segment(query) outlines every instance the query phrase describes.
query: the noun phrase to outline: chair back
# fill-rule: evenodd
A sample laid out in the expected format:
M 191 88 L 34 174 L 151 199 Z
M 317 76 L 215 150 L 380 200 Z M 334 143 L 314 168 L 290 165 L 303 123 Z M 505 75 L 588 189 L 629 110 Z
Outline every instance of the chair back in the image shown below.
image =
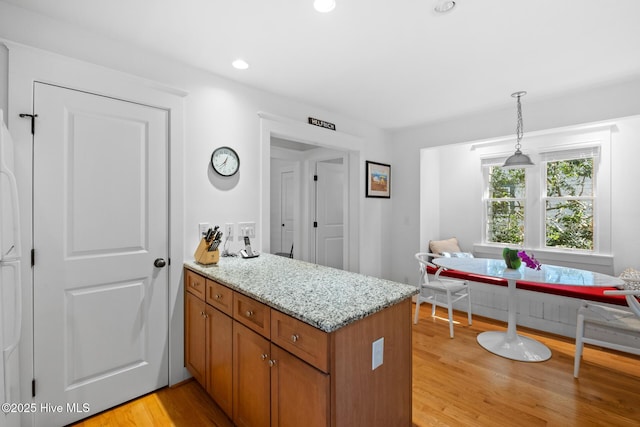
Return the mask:
M 429 280 L 427 272 L 427 267 L 439 268 L 436 265 L 430 262 L 431 259 L 439 257 L 439 255 L 431 253 L 425 252 L 420 252 L 415 254 L 415 257 L 418 262 L 419 266 L 420 279 L 419 286 L 424 285 L 429 285 Z
M 640 317 L 640 302 L 638 299 L 640 296 L 640 271 L 628 267 L 619 277 L 625 282 L 622 288 L 629 307 L 634 313 L 636 316 Z

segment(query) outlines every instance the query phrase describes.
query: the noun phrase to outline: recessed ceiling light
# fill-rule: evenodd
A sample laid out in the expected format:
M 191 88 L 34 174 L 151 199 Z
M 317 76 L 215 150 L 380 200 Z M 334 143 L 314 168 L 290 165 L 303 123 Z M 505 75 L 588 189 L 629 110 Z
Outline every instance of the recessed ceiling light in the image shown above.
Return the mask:
M 456 6 L 456 2 L 452 0 L 438 0 L 434 8 L 435 12 L 440 13 L 446 13 L 451 11 Z
M 245 70 L 249 68 L 249 64 L 245 61 L 241 59 L 236 59 L 236 60 L 232 62 L 232 66 L 237 69 L 240 70 Z
M 335 8 L 336 4 L 335 0 L 314 0 L 314 8 L 319 12 L 326 13 L 331 11 Z

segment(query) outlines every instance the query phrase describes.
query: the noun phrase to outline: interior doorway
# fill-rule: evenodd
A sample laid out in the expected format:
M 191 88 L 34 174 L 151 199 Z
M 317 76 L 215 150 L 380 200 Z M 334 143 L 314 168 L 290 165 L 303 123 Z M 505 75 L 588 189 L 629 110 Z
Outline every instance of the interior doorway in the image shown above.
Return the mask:
M 342 269 L 347 263 L 345 256 L 349 242 L 344 238 L 345 228 L 349 220 L 348 208 L 347 166 L 348 152 L 324 148 L 313 144 L 302 143 L 272 136 L 271 140 L 270 179 L 270 252 L 281 255 Z
M 279 234 L 283 223 L 273 213 L 278 203 L 273 198 L 272 189 L 279 189 L 279 185 L 272 185 L 272 181 L 277 180 L 274 163 L 275 159 L 290 161 L 294 168 L 294 193 L 300 197 L 301 203 L 294 203 L 293 212 L 294 217 L 293 234 L 294 258 L 314 262 L 312 249 L 315 233 L 313 226 L 313 217 L 310 213 L 310 199 L 313 195 L 313 162 L 339 158 L 343 159 L 344 171 L 344 188 L 343 269 L 355 272 L 360 272 L 360 237 L 362 220 L 361 203 L 361 191 L 364 173 L 364 163 L 362 159 L 363 139 L 338 131 L 328 130 L 299 121 L 277 116 L 259 111 L 260 124 L 261 176 L 260 237 L 257 241 L 259 250 L 269 253 L 278 252 L 270 247 L 275 244 L 272 234 Z M 295 174 L 296 167 L 299 175 Z

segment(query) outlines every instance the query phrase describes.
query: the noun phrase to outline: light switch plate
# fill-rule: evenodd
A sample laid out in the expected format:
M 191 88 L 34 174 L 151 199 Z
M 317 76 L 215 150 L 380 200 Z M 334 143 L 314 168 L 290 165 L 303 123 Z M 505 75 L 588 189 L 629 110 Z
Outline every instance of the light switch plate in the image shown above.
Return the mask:
M 225 235 L 225 240 L 228 239 L 232 239 L 234 236 L 234 227 L 235 229 L 234 223 L 226 223 L 224 232 L 226 236 Z
M 384 344 L 384 337 L 372 342 L 372 370 L 374 370 L 383 364 Z
M 256 233 L 255 235 L 256 223 L 254 222 L 239 222 L 238 225 L 239 232 L 238 233 L 238 240 L 243 240 L 245 235 L 252 239 L 255 238 Z

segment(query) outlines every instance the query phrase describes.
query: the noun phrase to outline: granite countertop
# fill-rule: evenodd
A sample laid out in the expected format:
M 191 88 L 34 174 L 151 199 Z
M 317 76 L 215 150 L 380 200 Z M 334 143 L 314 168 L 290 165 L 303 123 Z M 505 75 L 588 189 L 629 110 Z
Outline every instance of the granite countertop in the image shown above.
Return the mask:
M 207 266 L 191 261 L 184 262 L 185 267 L 215 281 L 326 332 L 331 332 L 419 293 L 417 287 L 327 267 L 269 254 L 261 254 L 258 258 L 244 259 L 237 257 L 221 257 L 218 264 Z

